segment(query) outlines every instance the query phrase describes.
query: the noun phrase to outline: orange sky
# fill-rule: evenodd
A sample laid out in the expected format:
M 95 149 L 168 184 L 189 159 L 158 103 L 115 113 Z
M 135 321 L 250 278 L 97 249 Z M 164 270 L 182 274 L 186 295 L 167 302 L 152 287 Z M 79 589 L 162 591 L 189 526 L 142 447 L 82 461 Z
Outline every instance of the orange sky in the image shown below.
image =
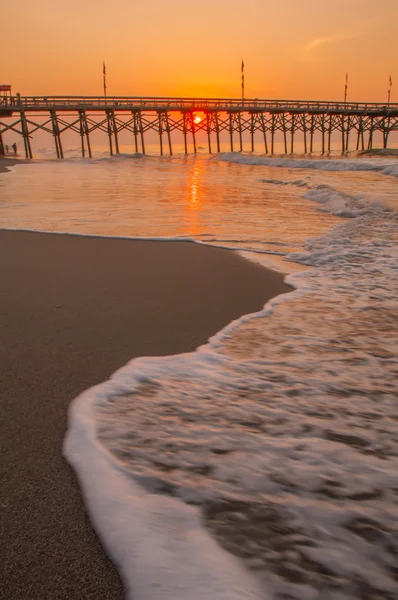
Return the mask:
M 349 74 L 349 100 L 386 101 L 389 74 L 393 79 L 392 101 L 398 101 L 398 46 L 397 42 L 398 0 L 216 0 L 116 0 L 17 0 L 0 0 L 2 20 L 2 48 L 0 68 L 0 83 L 11 83 L 15 92 L 28 95 L 84 94 L 89 95 L 102 94 L 102 59 L 107 64 L 108 95 L 240 96 L 240 58 L 245 61 L 246 97 L 328 99 L 343 99 L 346 70 Z

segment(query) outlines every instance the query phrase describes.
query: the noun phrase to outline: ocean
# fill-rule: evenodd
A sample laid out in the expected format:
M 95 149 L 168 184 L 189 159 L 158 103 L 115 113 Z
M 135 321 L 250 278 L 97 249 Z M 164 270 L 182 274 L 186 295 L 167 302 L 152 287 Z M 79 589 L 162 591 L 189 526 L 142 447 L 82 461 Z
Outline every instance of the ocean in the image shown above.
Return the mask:
M 186 239 L 231 249 L 267 267 L 283 272 L 293 291 L 270 301 L 260 313 L 242 316 L 193 353 L 159 358 L 139 358 L 124 366 L 109 380 L 83 393 L 71 404 L 69 429 L 64 443 L 64 455 L 77 471 L 95 527 L 121 571 L 134 600 L 258 599 L 281 598 L 298 600 L 393 599 L 397 597 L 398 515 L 397 357 L 398 289 L 398 150 L 348 155 L 276 157 L 235 153 L 165 157 L 124 154 L 110 159 L 99 151 L 93 160 L 82 160 L 72 151 L 66 161 L 50 161 L 44 149 L 35 164 L 15 166 L 12 173 L 1 176 L 0 227 L 6 228 L 147 239 Z

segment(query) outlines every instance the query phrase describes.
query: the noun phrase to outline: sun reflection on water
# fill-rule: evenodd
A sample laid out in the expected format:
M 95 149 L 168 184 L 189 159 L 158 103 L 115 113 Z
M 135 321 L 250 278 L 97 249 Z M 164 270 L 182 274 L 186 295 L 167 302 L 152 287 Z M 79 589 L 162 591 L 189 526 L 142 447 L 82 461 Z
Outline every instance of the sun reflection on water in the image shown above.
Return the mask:
M 189 235 L 193 237 L 198 236 L 201 232 L 201 227 L 198 218 L 198 213 L 203 207 L 203 190 L 201 178 L 203 174 L 203 166 L 201 163 L 194 164 L 189 176 L 189 183 L 187 197 L 187 214 L 189 226 Z

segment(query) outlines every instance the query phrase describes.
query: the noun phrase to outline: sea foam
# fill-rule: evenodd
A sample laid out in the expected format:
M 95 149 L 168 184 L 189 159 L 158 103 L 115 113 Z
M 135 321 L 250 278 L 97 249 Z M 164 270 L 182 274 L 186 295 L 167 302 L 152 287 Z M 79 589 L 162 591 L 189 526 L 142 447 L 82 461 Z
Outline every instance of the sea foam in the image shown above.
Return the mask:
M 287 259 L 308 267 L 286 279 L 296 290 L 270 301 L 261 312 L 236 320 L 194 353 L 162 358 L 140 358 L 126 365 L 107 382 L 82 394 L 71 406 L 65 454 L 78 473 L 95 526 L 123 575 L 132 598 L 259 598 L 288 597 L 302 600 L 378 597 L 393 600 L 398 592 L 396 573 L 398 506 L 396 496 L 396 475 L 398 468 L 397 414 L 397 340 L 394 332 L 397 321 L 397 213 L 377 202 L 318 186 L 305 193 L 323 209 L 348 217 L 325 236 L 308 241 L 306 251 L 293 254 Z

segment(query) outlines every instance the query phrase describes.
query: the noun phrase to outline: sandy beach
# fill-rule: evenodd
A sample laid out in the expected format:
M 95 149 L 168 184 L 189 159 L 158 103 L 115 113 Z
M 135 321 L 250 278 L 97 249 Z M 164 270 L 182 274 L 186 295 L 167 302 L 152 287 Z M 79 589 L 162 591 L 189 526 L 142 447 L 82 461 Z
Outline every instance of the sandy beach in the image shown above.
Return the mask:
M 246 261 L 233 252 L 184 242 L 153 242 L 0 231 L 0 310 L 1 326 L 0 355 L 1 366 L 0 395 L 2 403 L 1 440 L 2 521 L 0 538 L 2 562 L 2 597 L 6 600 L 107 600 L 121 600 L 124 596 L 121 582 L 92 528 L 74 475 L 62 455 L 62 444 L 65 433 L 68 407 L 73 398 L 85 389 L 108 378 L 113 372 L 133 357 L 174 354 L 193 350 L 229 322 L 243 314 L 259 310 L 269 298 L 290 290 L 278 274 Z

